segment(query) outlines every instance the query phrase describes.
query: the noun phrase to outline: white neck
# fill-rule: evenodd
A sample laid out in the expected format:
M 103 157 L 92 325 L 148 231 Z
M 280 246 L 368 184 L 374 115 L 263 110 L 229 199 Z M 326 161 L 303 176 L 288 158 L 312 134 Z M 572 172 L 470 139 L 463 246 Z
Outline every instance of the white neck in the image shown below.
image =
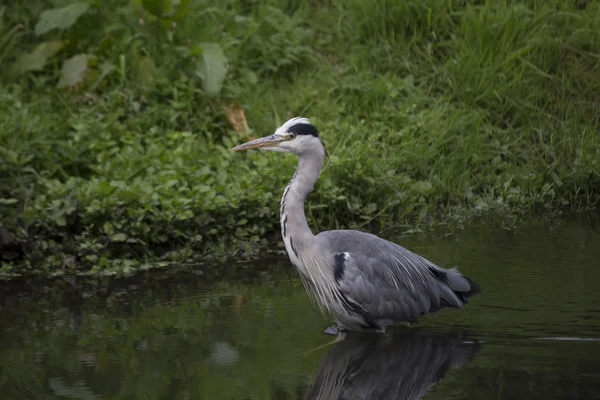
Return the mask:
M 308 225 L 304 210 L 304 203 L 306 198 L 313 188 L 318 177 L 323 164 L 324 152 L 320 153 L 316 153 L 300 154 L 297 170 L 285 189 L 281 202 L 281 226 L 283 238 L 288 255 L 293 264 L 303 272 L 303 263 L 299 262 L 303 255 L 310 246 L 314 245 L 314 236 Z

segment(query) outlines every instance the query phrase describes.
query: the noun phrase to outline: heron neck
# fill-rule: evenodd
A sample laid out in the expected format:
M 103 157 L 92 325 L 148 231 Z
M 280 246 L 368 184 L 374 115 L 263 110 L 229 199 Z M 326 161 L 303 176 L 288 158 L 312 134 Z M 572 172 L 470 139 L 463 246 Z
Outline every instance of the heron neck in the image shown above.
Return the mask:
M 307 246 L 311 245 L 314 239 L 314 236 L 308 225 L 304 210 L 304 203 L 308 195 L 313 189 L 323 164 L 323 156 L 316 154 L 299 155 L 299 161 L 297 169 L 295 173 L 285 189 L 281 202 L 281 221 L 282 235 L 289 255 L 291 250 L 298 258 L 298 252 Z

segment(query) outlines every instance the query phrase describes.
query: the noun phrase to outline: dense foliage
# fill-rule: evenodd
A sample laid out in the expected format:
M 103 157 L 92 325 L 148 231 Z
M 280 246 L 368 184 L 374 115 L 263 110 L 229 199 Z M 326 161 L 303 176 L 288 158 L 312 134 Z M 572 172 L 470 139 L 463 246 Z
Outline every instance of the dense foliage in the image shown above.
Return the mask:
M 310 221 L 321 228 L 359 226 L 374 222 L 387 226 L 484 211 L 550 212 L 594 207 L 600 195 L 600 3 L 577 0 L 475 1 L 452 0 L 309 2 L 297 0 L 243 1 L 139 0 L 82 1 L 56 0 L 36 2 L 16 1 L 0 12 L 0 279 L 26 275 L 54 276 L 67 273 L 126 274 L 154 267 L 190 265 L 236 253 L 256 251 L 277 228 L 278 196 L 294 168 L 295 159 L 275 154 L 234 154 L 228 149 L 246 138 L 231 127 L 224 113 L 227 103 L 241 103 L 255 136 L 269 133 L 289 116 L 308 116 L 320 129 L 331 158 L 307 207 Z

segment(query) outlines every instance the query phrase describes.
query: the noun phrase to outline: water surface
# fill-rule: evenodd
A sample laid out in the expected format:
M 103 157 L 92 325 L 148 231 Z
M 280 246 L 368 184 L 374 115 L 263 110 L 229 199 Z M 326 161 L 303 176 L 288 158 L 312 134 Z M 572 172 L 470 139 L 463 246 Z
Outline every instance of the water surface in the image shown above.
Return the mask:
M 480 284 L 485 292 L 473 299 L 466 310 L 447 310 L 422 318 L 416 326 L 396 328 L 392 335 L 351 335 L 336 343 L 321 331 L 331 324 L 309 300 L 294 270 L 285 258 L 237 265 L 228 278 L 207 281 L 202 275 L 113 285 L 102 290 L 64 285 L 40 287 L 2 295 L 0 314 L 0 395 L 2 399 L 446 399 L 600 399 L 600 232 L 596 221 L 574 219 L 550 223 L 532 223 L 513 231 L 480 223 L 449 235 L 424 233 L 407 236 L 395 235 L 394 240 L 443 266 L 456 266 Z

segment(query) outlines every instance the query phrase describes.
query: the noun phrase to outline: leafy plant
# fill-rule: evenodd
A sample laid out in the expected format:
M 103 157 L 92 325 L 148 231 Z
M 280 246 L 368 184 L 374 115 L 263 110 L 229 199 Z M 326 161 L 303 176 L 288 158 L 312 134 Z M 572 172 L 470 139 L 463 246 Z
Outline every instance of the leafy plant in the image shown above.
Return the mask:
M 0 9 L 0 67 L 6 68 L 10 61 L 11 56 L 18 42 L 21 35 L 22 26 L 18 24 L 14 24 L 12 25 L 5 20 L 6 7 L 2 6 Z
M 214 96 L 218 95 L 222 88 L 227 72 L 228 59 L 223 52 L 221 46 L 216 43 L 203 43 L 199 45 L 201 53 L 197 65 L 197 74 L 202 80 L 204 89 L 209 95 Z
M 154 267 L 169 268 L 242 254 L 251 256 L 277 241 L 279 192 L 294 171 L 295 158 L 272 154 L 233 154 L 229 149 L 248 136 L 266 135 L 291 116 L 306 115 L 319 127 L 330 157 L 306 208 L 311 224 L 317 228 L 413 226 L 469 217 L 483 213 L 527 215 L 594 208 L 600 198 L 599 95 L 600 70 L 598 5 L 592 2 L 577 6 L 567 0 L 511 3 L 488 1 L 470 3 L 436 0 L 395 2 L 387 0 L 322 3 L 272 0 L 265 3 L 113 0 L 107 2 L 67 3 L 48 9 L 47 3 L 25 2 L 0 11 L 0 194 L 0 275 L 7 279 L 28 275 L 51 276 L 66 274 L 127 275 Z M 237 117 L 242 109 L 248 120 L 241 123 Z
M 76 2 L 66 6 L 47 10 L 41 13 L 39 20 L 34 29 L 35 34 L 39 36 L 43 35 L 53 30 L 67 30 L 84 14 L 89 10 L 90 6 L 87 2 Z

